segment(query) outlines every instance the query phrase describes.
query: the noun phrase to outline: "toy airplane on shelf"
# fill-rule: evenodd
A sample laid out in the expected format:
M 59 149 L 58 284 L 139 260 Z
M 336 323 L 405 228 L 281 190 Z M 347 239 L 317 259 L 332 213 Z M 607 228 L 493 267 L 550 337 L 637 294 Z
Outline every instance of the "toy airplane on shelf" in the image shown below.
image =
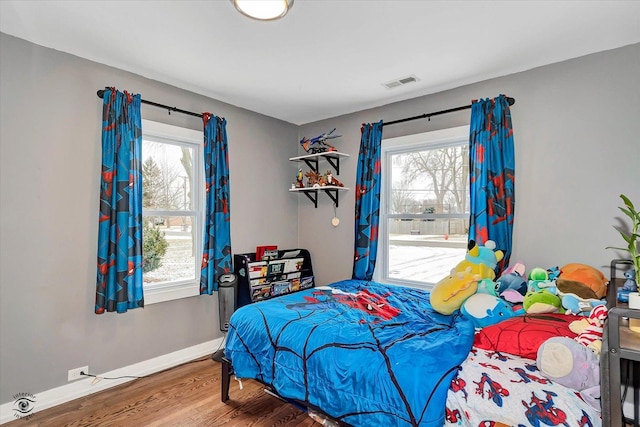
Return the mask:
M 329 151 L 337 151 L 337 149 L 331 145 L 326 143 L 327 140 L 337 138 L 343 135 L 332 135 L 336 128 L 333 128 L 330 132 L 326 132 L 319 135 L 311 139 L 304 137 L 300 140 L 300 145 L 304 148 L 307 153 L 314 154 L 321 153 Z

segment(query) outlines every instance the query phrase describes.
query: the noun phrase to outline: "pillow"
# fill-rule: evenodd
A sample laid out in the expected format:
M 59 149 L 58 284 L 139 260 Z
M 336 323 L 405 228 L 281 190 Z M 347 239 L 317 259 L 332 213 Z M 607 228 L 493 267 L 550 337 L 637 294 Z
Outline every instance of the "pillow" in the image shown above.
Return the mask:
M 543 342 L 553 337 L 562 336 L 573 338 L 577 335 L 569 329 L 569 324 L 573 321 L 583 318 L 582 316 L 569 315 L 556 313 L 543 313 L 541 314 L 528 314 L 511 318 L 484 328 L 477 332 L 474 338 L 474 346 L 481 349 L 496 351 L 536 360 L 538 349 Z

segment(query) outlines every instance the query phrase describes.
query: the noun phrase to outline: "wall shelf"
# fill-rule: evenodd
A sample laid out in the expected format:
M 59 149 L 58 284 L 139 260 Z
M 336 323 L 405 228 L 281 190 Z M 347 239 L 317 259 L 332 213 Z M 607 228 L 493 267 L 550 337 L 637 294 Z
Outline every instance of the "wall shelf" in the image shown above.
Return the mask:
M 339 205 L 339 201 L 338 194 L 341 191 L 348 191 L 349 189 L 344 187 L 332 186 L 322 186 L 318 187 L 293 188 L 288 191 L 293 192 L 297 192 L 304 193 L 314 204 L 315 208 L 317 208 L 318 196 L 318 191 L 324 191 L 331 200 L 335 203 L 336 207 L 340 206 Z
M 340 159 L 350 157 L 349 154 L 336 151 L 328 151 L 320 153 L 310 154 L 289 158 L 291 162 L 304 162 L 314 173 L 320 173 L 319 168 L 319 164 L 320 160 L 326 161 L 334 168 L 336 175 L 340 175 Z M 337 208 L 339 204 L 339 199 L 338 195 L 340 191 L 346 191 L 350 189 L 336 186 L 320 186 L 318 187 L 292 188 L 288 191 L 293 192 L 304 193 L 307 198 L 312 201 L 316 209 L 318 206 L 318 192 L 323 191 L 334 203 Z
M 326 152 L 293 157 L 288 160 L 298 162 L 305 162 L 310 169 L 315 172 L 319 172 L 319 159 L 326 160 L 335 170 L 337 175 L 341 174 L 340 173 L 340 158 L 350 157 L 350 155 L 348 154 L 335 151 L 330 151 Z

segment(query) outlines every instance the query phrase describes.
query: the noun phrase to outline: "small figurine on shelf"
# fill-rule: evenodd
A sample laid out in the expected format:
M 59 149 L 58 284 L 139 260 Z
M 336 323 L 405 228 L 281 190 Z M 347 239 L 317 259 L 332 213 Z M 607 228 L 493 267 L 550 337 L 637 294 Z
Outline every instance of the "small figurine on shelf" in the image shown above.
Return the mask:
M 307 185 L 310 187 L 319 187 L 321 184 L 321 177 L 319 173 L 314 171 L 309 171 L 304 175 L 308 178 Z
M 635 269 L 632 268 L 624 273 L 625 278 L 627 279 L 624 284 L 622 288 L 618 289 L 617 294 L 617 298 L 619 302 L 628 303 L 629 299 L 629 293 L 633 292 L 637 292 L 637 286 L 634 279 L 635 277 Z
M 296 176 L 295 188 L 304 188 L 303 179 L 303 175 L 302 170 L 300 167 L 299 169 Z
M 323 185 L 335 186 L 340 187 L 344 187 L 343 183 L 333 176 L 330 170 L 329 169 L 323 177 L 323 181 L 326 183 Z
M 329 151 L 337 151 L 337 149 L 331 145 L 326 143 L 327 140 L 337 138 L 343 135 L 331 135 L 337 129 L 335 128 L 329 132 L 326 132 L 315 137 L 310 139 L 303 137 L 300 141 L 300 145 L 304 148 L 307 153 L 314 154 L 321 153 Z

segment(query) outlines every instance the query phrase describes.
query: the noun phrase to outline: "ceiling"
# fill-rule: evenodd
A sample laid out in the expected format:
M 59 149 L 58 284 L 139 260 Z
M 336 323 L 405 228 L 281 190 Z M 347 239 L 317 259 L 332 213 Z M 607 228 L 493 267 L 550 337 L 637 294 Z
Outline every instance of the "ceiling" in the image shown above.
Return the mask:
M 298 125 L 436 92 L 600 51 L 640 42 L 640 1 L 550 1 L 521 0 L 517 1 L 345 0 L 296 0 L 292 9 L 281 21 L 259 22 L 243 17 L 228 0 L 174 1 L 135 0 L 121 1 L 0 0 L 0 31 L 48 47 L 122 69 Z M 417 82 L 390 89 L 381 84 L 408 75 L 417 76 Z

